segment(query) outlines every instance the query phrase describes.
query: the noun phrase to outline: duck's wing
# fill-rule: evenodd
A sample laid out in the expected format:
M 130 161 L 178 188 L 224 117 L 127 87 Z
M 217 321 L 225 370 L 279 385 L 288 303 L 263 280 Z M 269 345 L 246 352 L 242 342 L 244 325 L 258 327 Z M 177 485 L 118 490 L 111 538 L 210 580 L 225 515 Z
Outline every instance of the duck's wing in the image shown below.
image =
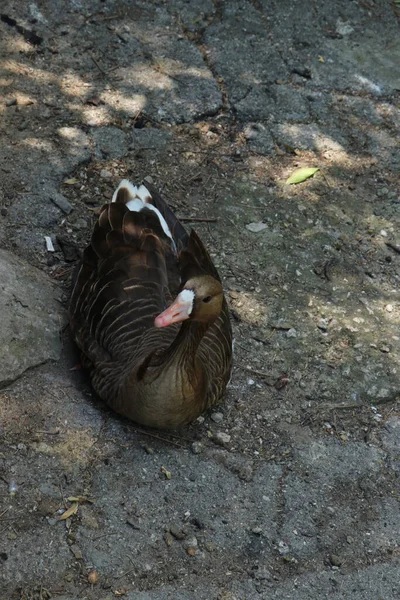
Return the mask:
M 100 362 L 118 362 L 126 366 L 147 356 L 157 344 L 164 346 L 176 335 L 176 328 L 166 331 L 161 331 L 154 327 L 154 317 L 163 311 L 180 284 L 180 273 L 176 250 L 176 243 L 164 218 L 152 204 L 148 190 L 142 186 L 137 188 L 124 180 L 115 192 L 112 203 L 104 206 L 94 229 L 90 244 L 84 253 L 73 288 L 70 305 L 70 321 L 73 334 L 82 351 L 87 366 L 96 365 Z

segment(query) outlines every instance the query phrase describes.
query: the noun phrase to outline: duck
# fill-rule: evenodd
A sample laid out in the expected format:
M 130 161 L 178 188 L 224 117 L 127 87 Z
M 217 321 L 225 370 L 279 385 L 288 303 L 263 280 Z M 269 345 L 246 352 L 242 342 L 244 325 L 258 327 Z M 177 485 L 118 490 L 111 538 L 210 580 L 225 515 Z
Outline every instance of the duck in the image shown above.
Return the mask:
M 232 371 L 232 333 L 229 310 L 218 271 L 198 234 L 192 229 L 188 232 L 155 187 L 147 181 L 137 186 L 124 178 L 115 191 L 110 202 L 103 205 L 93 229 L 89 245 L 85 248 L 75 273 L 69 305 L 69 319 L 72 335 L 81 352 L 81 365 L 88 371 L 94 391 L 112 410 L 143 426 L 159 429 L 173 430 L 194 421 L 208 408 L 222 401 Z

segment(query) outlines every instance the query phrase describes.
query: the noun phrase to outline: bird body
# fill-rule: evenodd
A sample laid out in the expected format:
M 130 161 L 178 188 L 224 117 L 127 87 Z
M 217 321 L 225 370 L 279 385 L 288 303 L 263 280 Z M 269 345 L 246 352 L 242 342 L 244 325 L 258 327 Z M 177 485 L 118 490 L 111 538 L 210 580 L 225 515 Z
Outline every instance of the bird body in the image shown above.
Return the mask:
M 94 389 L 115 411 L 141 424 L 163 429 L 172 429 L 190 422 L 221 399 L 230 376 L 232 359 L 232 336 L 228 309 L 218 273 L 200 239 L 194 231 L 188 233 L 156 190 L 150 185 L 137 187 L 124 179 L 115 192 L 111 203 L 103 206 L 89 245 L 85 250 L 73 284 L 69 313 L 72 333 L 82 353 L 82 365 L 88 369 Z

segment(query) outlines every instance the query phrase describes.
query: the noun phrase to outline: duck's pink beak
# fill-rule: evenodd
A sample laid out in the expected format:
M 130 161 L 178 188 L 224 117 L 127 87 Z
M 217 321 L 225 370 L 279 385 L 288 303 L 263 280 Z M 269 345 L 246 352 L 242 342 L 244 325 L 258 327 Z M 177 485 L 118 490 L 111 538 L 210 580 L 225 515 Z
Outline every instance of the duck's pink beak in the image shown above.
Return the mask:
M 168 326 L 172 324 L 181 322 L 189 318 L 193 308 L 194 293 L 190 290 L 183 290 L 169 307 L 155 318 L 154 325 L 159 328 Z

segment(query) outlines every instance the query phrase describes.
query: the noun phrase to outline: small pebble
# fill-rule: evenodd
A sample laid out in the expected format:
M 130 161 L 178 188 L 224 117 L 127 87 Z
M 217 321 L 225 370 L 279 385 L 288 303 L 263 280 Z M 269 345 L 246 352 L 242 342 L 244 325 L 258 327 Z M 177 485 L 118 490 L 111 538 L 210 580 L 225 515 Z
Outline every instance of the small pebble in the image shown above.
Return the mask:
M 333 566 L 340 567 L 342 563 L 342 559 L 337 555 L 333 554 L 329 557 L 330 562 Z
M 290 338 L 296 338 L 297 336 L 297 332 L 293 327 L 286 332 L 286 336 Z
M 191 450 L 193 454 L 200 454 L 203 450 L 203 446 L 201 442 L 193 442 L 191 446 Z
M 194 536 L 192 536 L 185 541 L 184 546 L 188 551 L 191 548 L 197 548 L 198 544 L 197 538 Z
M 251 528 L 253 529 L 251 530 L 253 534 L 258 535 L 258 536 L 262 534 L 262 528 L 260 527 L 253 527 L 255 528 Z
M 393 310 L 393 306 L 392 304 L 388 304 L 385 306 L 385 310 L 388 312 L 392 312 Z
M 173 524 L 169 527 L 169 531 L 174 538 L 178 540 L 182 540 L 186 538 L 186 533 L 181 529 L 177 526 Z
M 290 550 L 288 545 L 284 542 L 283 541 L 279 541 L 278 546 L 278 551 L 281 555 L 285 555 L 288 554 Z
M 390 351 L 390 347 L 386 345 L 382 345 L 380 348 L 380 351 L 384 353 L 389 353 Z
M 154 453 L 154 451 L 147 443 L 144 447 L 145 452 L 149 455 L 153 455 Z
M 214 437 L 214 439 L 218 444 L 223 445 L 230 443 L 231 437 L 230 435 L 225 433 L 226 432 L 217 432 Z
M 76 544 L 72 544 L 71 546 L 70 544 L 70 549 L 74 556 L 76 560 L 81 560 L 83 557 L 82 551 L 80 549 Z
M 100 172 L 100 177 L 103 179 L 111 179 L 113 176 L 113 174 L 109 171 L 105 169 L 101 169 Z
M 217 548 L 216 544 L 214 542 L 210 541 L 206 541 L 204 544 L 205 549 L 209 552 L 211 553 L 215 551 Z
M 380 234 L 382 237 L 387 237 L 388 234 L 387 234 L 386 230 L 382 230 L 381 229 Z
M 320 319 L 319 323 L 318 324 L 318 328 L 324 331 L 326 331 L 328 327 L 327 321 L 324 319 Z
M 221 423 L 223 420 L 224 416 L 222 413 L 218 412 L 211 414 L 211 419 L 216 423 Z
M 87 229 L 88 224 L 85 218 L 78 218 L 72 225 L 75 230 Z

